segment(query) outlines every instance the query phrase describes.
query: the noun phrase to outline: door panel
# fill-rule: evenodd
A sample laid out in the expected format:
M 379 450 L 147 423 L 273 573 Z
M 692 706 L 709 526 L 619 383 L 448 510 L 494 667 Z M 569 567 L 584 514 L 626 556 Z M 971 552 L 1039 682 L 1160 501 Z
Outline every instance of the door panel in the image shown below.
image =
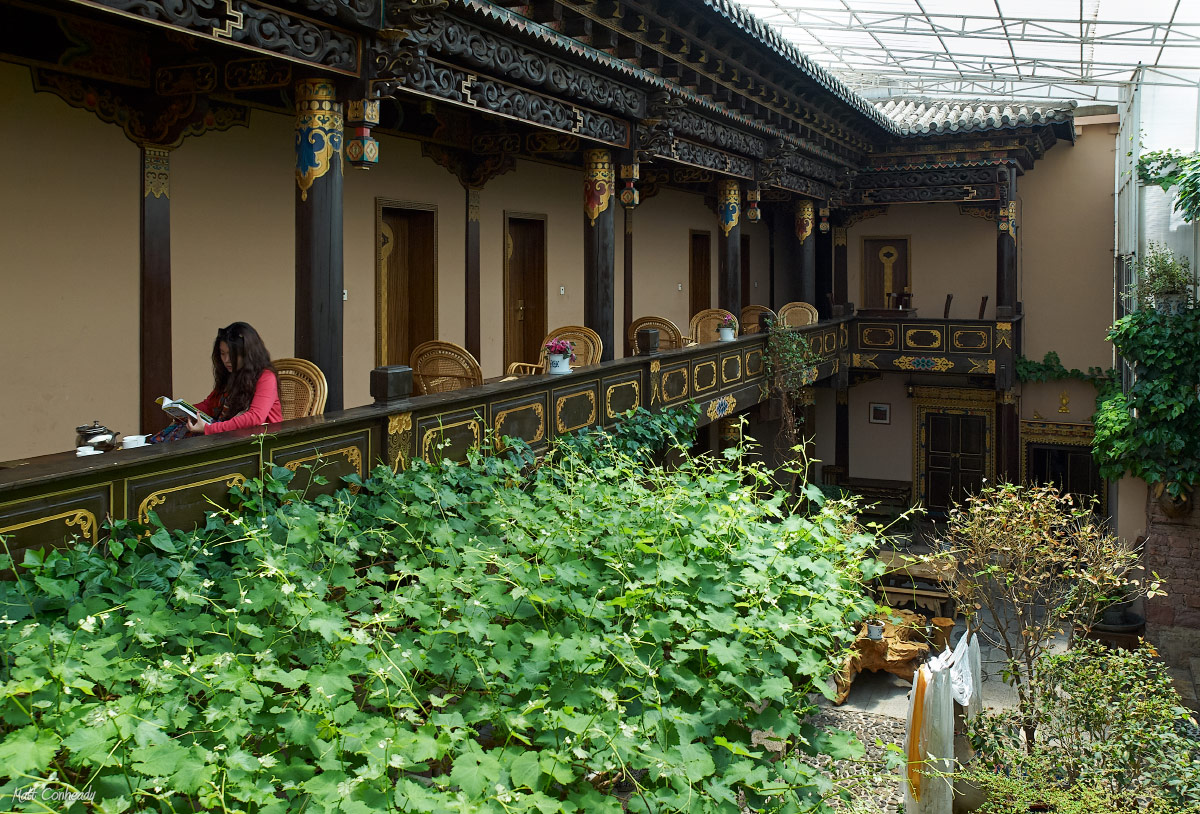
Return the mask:
M 381 260 L 385 282 L 383 296 L 385 312 L 384 364 L 407 364 L 413 349 L 423 342 L 436 338 L 436 214 L 431 210 L 384 208 L 381 214 Z
M 887 293 L 898 293 L 911 292 L 911 284 L 909 275 L 908 248 L 908 238 L 872 238 L 863 240 L 863 286 L 864 308 L 890 308 Z
M 711 233 L 694 231 L 690 235 L 689 272 L 689 318 L 699 312 L 711 307 Z
M 967 496 L 976 493 L 982 488 L 986 465 L 986 423 L 982 416 L 931 413 L 926 416 L 925 434 L 926 505 L 933 511 L 947 511 L 953 504 L 963 502 Z
M 540 218 L 508 216 L 506 224 L 506 231 L 504 363 L 506 367 L 513 362 L 536 362 L 540 359 L 541 345 L 547 332 L 546 319 L 546 306 L 545 221 Z

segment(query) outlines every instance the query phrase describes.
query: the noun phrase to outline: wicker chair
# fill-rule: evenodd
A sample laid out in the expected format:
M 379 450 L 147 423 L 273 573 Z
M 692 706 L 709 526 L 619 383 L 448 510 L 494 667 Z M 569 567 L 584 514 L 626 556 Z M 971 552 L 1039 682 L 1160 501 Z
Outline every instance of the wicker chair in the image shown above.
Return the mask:
M 779 308 L 778 317 L 785 327 L 796 328 L 816 323 L 819 319 L 817 310 L 813 305 L 803 302 L 790 302 Z
M 764 315 L 770 316 L 772 320 L 778 319 L 777 315 L 769 307 L 761 305 L 749 305 L 741 309 L 740 324 L 742 334 L 751 334 L 760 332 L 761 328 L 760 318 Z
M 728 316 L 734 316 L 728 311 L 717 308 L 710 308 L 699 312 L 691 318 L 689 326 L 692 342 L 697 343 L 704 343 L 717 341 L 719 337 L 718 329 L 721 322 Z
M 466 348 L 453 343 L 435 340 L 422 343 L 413 350 L 410 360 L 416 394 L 421 395 L 451 391 L 481 385 L 484 380 L 479 364 Z
M 271 362 L 276 372 L 283 419 L 287 420 L 297 418 L 314 416 L 323 414 L 327 397 L 327 384 L 325 376 L 315 364 L 306 360 L 295 358 L 283 358 Z
M 640 352 L 637 343 L 638 331 L 642 329 L 656 329 L 659 333 L 659 350 L 676 349 L 682 347 L 684 343 L 681 331 L 672 321 L 663 317 L 653 316 L 644 316 L 633 321 L 630 326 L 628 334 L 633 354 L 636 355 Z
M 509 365 L 507 372 L 508 376 L 540 374 L 545 372 L 547 362 L 544 345 L 553 339 L 564 339 L 574 344 L 575 366 L 580 367 L 599 363 L 603 350 L 603 343 L 599 335 L 592 329 L 582 326 L 571 325 L 558 328 L 548 334 L 543 341 L 539 361 L 535 363 L 514 362 Z

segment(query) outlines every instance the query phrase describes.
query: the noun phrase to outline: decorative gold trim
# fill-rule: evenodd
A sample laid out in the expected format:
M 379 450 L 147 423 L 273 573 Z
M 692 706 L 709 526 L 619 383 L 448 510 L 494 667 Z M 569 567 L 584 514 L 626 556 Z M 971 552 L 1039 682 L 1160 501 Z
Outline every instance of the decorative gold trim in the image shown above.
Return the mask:
M 155 491 L 151 493 L 140 503 L 137 516 L 140 523 L 149 523 L 149 512 L 166 502 L 166 496 L 172 493 L 188 489 L 197 488 L 221 482 L 231 489 L 245 483 L 246 477 L 240 473 L 230 473 L 201 481 L 193 482 Z
M 713 388 L 717 387 L 719 379 L 716 360 L 711 360 L 698 363 L 693 367 L 692 376 L 692 389 L 694 394 L 699 394 Z M 701 388 L 698 381 L 698 375 L 700 370 L 711 366 L 712 370 L 712 384 L 706 387 Z
M 963 204 L 961 202 L 958 206 L 959 214 L 994 222 L 997 218 L 996 208 L 992 205 Z
M 977 359 L 968 357 L 968 361 L 971 366 L 968 372 L 972 374 L 995 374 L 996 370 L 996 363 L 995 359 Z
M 815 223 L 815 206 L 811 200 L 804 199 L 797 203 L 795 211 L 795 235 L 802 246 L 814 230 Z
M 0 534 L 4 534 L 59 520 L 64 520 L 67 527 L 79 526 L 81 535 L 89 539 L 94 544 L 98 542 L 98 524 L 94 513 L 84 509 L 76 509 L 49 516 L 41 517 L 22 523 L 4 527 L 0 527 Z
M 920 327 L 916 328 L 909 328 L 905 331 L 904 342 L 905 346 L 921 350 L 931 350 L 940 348 L 943 344 L 944 338 L 942 331 L 940 327 Z M 914 341 L 914 337 L 923 333 L 930 334 L 935 337 L 934 341 L 930 344 L 924 344 Z
M 143 147 L 144 157 L 144 197 L 165 198 L 169 200 L 170 196 L 170 168 L 169 149 L 162 147 L 153 147 L 148 145 Z
M 295 136 L 297 161 L 295 174 L 302 201 L 307 201 L 308 191 L 317 179 L 327 174 L 332 167 L 340 171 L 343 131 L 342 106 L 336 99 L 336 90 L 332 81 L 324 79 L 306 79 L 297 83 L 295 92 L 296 104 Z
M 836 247 L 846 247 L 848 244 L 848 230 L 844 227 L 833 227 L 833 245 Z
M 412 433 L 413 425 L 411 411 L 389 416 L 388 421 L 387 456 L 395 472 L 408 467 L 406 455 L 411 448 Z
M 738 226 L 741 198 L 739 181 L 726 178 L 718 181 L 717 188 L 717 202 L 719 221 L 719 225 L 726 239 L 733 227 Z
M 897 336 L 895 328 L 884 326 L 863 326 L 860 330 L 860 344 L 869 347 L 894 347 L 896 344 Z M 872 338 L 875 333 L 881 333 L 888 338 L 885 340 L 876 341 Z
M 866 354 L 854 353 L 852 356 L 852 366 L 858 368 L 879 369 L 876 360 L 879 354 Z
M 836 331 L 831 330 L 822 336 L 822 352 L 825 354 L 831 354 L 837 349 L 837 338 Z
M 361 449 L 356 445 L 331 450 L 321 451 L 283 463 L 284 467 L 294 472 L 298 470 L 300 466 L 311 461 L 316 461 L 334 456 L 344 456 L 355 470 L 355 474 L 362 478 L 363 473 Z M 357 487 L 352 487 L 351 492 L 357 492 Z
M 605 402 L 605 414 L 608 419 L 614 419 L 618 417 L 620 413 L 614 413 L 611 402 L 613 393 L 616 389 L 631 386 L 634 388 L 635 399 L 634 409 L 641 406 L 640 391 L 640 382 L 637 380 L 630 380 L 621 382 L 611 385 L 606 388 Z
M 429 429 L 422 439 L 422 447 L 421 456 L 424 461 L 429 461 L 429 452 L 436 436 L 444 437 L 447 430 L 466 425 L 470 426 L 475 446 L 479 446 L 481 442 L 481 420 L 477 414 L 472 417 L 448 424 L 440 424 Z
M 1064 389 L 1059 395 L 1060 405 L 1057 412 L 1061 414 L 1070 414 L 1070 395 L 1069 391 Z
M 889 206 L 885 205 L 878 206 L 858 207 L 850 210 L 848 214 L 843 215 L 843 225 L 848 228 L 860 222 L 887 214 Z
M 962 329 L 955 330 L 951 337 L 952 349 L 973 352 L 981 351 L 986 352 L 990 351 L 988 332 L 984 329 Z M 976 335 L 980 336 L 982 340 L 980 344 L 974 345 L 964 345 L 960 338 L 966 335 Z
M 545 410 L 544 405 L 541 401 L 537 401 L 499 411 L 493 416 L 493 424 L 497 435 L 503 436 L 503 424 L 506 417 L 515 412 L 533 409 L 538 419 L 538 427 L 533 438 L 524 440 L 528 443 L 537 443 L 545 437 Z
M 662 375 L 662 402 L 669 403 L 666 398 L 667 380 L 672 376 L 678 374 L 682 375 L 683 379 L 683 391 L 672 400 L 686 398 L 689 393 L 689 381 L 687 367 L 680 367 L 675 369 L 668 371 Z
M 706 414 L 710 420 L 716 421 L 732 414 L 737 408 L 737 403 L 735 398 L 731 395 L 727 395 L 718 397 L 709 402 Z
M 997 322 L 995 326 L 996 334 L 996 346 L 1012 348 L 1012 324 L 1008 322 Z
M 592 425 L 596 422 L 596 392 L 589 388 L 555 398 L 555 421 L 557 434 L 562 434 Z M 589 411 L 588 418 L 582 423 L 570 426 L 564 425 L 562 415 L 563 407 L 566 400 L 576 398 L 581 396 L 586 396 L 589 402 Z
M 753 349 L 746 352 L 745 357 L 745 374 L 747 378 L 762 375 L 764 371 L 764 355 L 762 349 Z M 758 364 L 754 369 L 751 369 L 751 357 L 756 357 Z
M 721 359 L 721 374 L 722 386 L 737 381 L 741 378 L 742 364 L 742 360 L 740 355 L 729 356 Z M 737 362 L 737 372 L 732 376 L 726 376 L 725 365 L 730 362 Z
M 898 369 L 917 372 L 946 372 L 954 369 L 954 362 L 944 357 L 899 356 L 893 360 L 893 365 Z
M 591 226 L 595 226 L 596 217 L 608 209 L 611 202 L 615 180 L 611 155 L 609 151 L 604 149 L 593 149 L 583 151 L 584 173 L 585 211 Z

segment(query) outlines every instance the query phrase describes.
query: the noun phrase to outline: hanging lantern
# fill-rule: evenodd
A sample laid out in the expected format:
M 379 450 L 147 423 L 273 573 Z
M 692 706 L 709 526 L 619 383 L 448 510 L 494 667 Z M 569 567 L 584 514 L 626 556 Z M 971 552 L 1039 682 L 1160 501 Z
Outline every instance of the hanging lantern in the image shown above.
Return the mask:
M 747 221 L 752 222 L 759 222 L 762 214 L 758 204 L 761 200 L 761 190 L 757 187 L 751 187 L 746 193 L 747 208 L 745 214 Z
M 619 200 L 622 206 L 630 210 L 636 208 L 640 202 L 640 195 L 635 185 L 640 176 L 640 163 L 636 163 L 620 166 L 620 178 L 622 182 L 622 187 L 619 193 Z
M 819 222 L 819 231 L 823 234 L 828 234 L 830 230 L 830 208 L 826 206 L 818 208 Z
M 346 107 L 346 122 L 348 137 L 345 141 L 345 156 L 351 165 L 360 169 L 370 169 L 378 163 L 379 155 L 379 144 L 371 135 L 371 129 L 380 123 L 380 103 L 377 99 L 350 100 Z

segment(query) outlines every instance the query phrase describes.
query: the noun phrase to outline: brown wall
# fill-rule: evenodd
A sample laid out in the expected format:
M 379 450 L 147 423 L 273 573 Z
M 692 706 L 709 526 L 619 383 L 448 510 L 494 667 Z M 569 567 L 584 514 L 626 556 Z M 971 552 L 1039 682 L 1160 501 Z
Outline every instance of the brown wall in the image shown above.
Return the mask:
M 6 431 L 0 439 L 0 461 L 73 447 L 75 426 L 97 419 L 114 429 L 135 433 L 138 420 L 138 229 L 141 186 L 138 149 L 114 126 L 101 123 L 93 114 L 70 108 L 49 93 L 32 94 L 29 69 L 0 62 L 0 154 L 7 156 L 0 196 L 0 382 L 0 411 Z

